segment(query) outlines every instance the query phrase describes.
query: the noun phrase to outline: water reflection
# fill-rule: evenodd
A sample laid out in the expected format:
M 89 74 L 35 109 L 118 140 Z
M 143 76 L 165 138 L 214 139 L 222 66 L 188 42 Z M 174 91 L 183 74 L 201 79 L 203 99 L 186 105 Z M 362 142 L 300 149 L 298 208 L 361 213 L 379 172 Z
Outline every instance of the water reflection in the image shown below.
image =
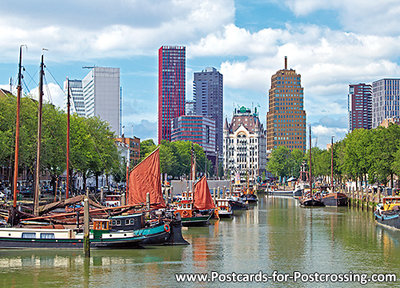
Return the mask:
M 166 247 L 151 247 L 144 249 L 120 250 L 93 250 L 89 259 L 84 259 L 82 251 L 68 250 L 0 250 L 0 287 L 134 287 L 177 287 L 174 273 L 201 273 L 213 271 L 226 272 L 248 272 L 255 273 L 260 270 L 270 273 L 275 270 L 284 273 L 290 273 L 294 271 L 311 272 L 332 272 L 345 273 L 350 271 L 368 273 L 397 272 L 400 265 L 400 233 L 375 225 L 371 212 L 349 209 L 345 207 L 308 209 L 300 208 L 294 199 L 280 197 L 260 197 L 259 205 L 241 213 L 232 220 L 217 221 L 208 227 L 189 228 L 183 231 L 184 237 L 192 244 L 188 246 Z M 214 283 L 215 287 L 231 287 L 232 283 Z M 289 287 L 292 283 L 276 284 L 276 287 Z M 183 286 L 205 287 L 204 283 Z M 357 282 L 345 286 L 360 287 Z M 295 287 L 309 287 L 309 284 L 300 284 Z M 323 285 L 310 285 L 314 287 L 323 287 Z

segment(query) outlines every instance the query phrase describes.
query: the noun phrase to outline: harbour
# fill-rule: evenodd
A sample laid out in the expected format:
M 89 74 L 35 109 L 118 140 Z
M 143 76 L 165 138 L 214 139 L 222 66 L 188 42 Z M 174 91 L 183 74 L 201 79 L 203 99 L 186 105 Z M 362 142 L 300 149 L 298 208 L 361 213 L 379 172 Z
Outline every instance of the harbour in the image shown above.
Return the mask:
M 47 3 L 46 7 L 22 1 L 5 5 L 0 28 L 5 38 L 0 61 L 0 231 L 0 288 L 94 287 L 400 287 L 400 63 L 397 46 L 399 30 L 395 24 L 400 14 L 400 3 L 341 1 L 340 5 L 303 0 L 279 1 L 216 0 L 210 1 L 86 1 L 82 3 Z
M 327 273 L 396 273 L 400 260 L 400 235 L 394 231 L 376 225 L 372 213 L 362 209 L 345 207 L 301 208 L 296 200 L 290 197 L 274 197 L 260 194 L 258 204 L 230 219 L 213 221 L 211 225 L 204 227 L 190 227 L 182 230 L 183 237 L 191 244 L 186 246 L 157 246 L 135 249 L 92 250 L 90 258 L 85 258 L 81 251 L 56 249 L 36 250 L 0 250 L 0 286 L 5 287 L 174 287 L 182 285 L 193 287 L 213 286 L 218 287 L 243 287 L 243 283 L 225 283 L 217 281 L 213 283 L 178 283 L 175 277 L 176 273 L 209 273 L 214 270 L 223 273 L 249 273 L 266 272 L 293 273 L 293 271 Z M 296 287 L 323 287 L 326 283 L 296 283 Z M 373 283 L 370 286 L 397 287 L 398 283 Z M 290 282 L 274 283 L 274 287 L 287 287 L 294 284 Z M 359 282 L 348 282 L 345 287 L 361 287 Z M 328 283 L 332 287 L 343 287 L 343 283 Z M 244 283 L 259 287 L 261 283 Z

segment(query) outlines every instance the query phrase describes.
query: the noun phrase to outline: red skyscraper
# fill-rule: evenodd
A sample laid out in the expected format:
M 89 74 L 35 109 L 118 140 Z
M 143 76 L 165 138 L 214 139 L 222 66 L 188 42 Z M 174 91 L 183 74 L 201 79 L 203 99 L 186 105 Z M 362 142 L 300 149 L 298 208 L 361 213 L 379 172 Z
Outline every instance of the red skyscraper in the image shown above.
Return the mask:
M 349 123 L 349 130 L 350 132 L 356 129 L 372 129 L 372 85 L 361 83 L 359 84 L 353 84 L 349 85 L 348 103 Z
M 185 47 L 181 46 L 162 46 L 159 50 L 159 68 L 158 117 L 158 140 L 159 144 L 163 140 L 171 141 L 171 120 L 185 114 Z

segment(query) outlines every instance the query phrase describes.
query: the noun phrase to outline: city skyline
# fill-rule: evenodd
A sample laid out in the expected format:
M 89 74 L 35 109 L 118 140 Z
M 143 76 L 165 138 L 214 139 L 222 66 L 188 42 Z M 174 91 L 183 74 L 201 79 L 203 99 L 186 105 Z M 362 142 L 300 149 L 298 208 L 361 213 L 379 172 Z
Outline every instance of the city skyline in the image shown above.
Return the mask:
M 339 1 L 322 4 L 318 1 L 288 0 L 282 3 L 274 1 L 233 1 L 223 0 L 198 3 L 184 3 L 173 1 L 163 1 L 155 6 L 145 2 L 141 3 L 117 1 L 111 6 L 104 1 L 96 2 L 96 14 L 92 9 L 93 2 L 87 1 L 78 7 L 78 1 L 44 5 L 37 7 L 28 1 L 22 1 L 20 10 L 9 3 L 4 3 L 3 10 L 7 11 L 0 21 L 0 29 L 7 41 L 0 49 L 0 87 L 7 89 L 9 76 L 16 79 L 18 48 L 20 44 L 28 44 L 28 51 L 24 51 L 25 81 L 28 89 L 37 94 L 36 73 L 42 48 L 49 49 L 45 53 L 45 62 L 52 75 L 46 74 L 48 89 L 52 95 L 44 98 L 62 106 L 63 94 L 56 81 L 61 84 L 67 76 L 71 79 L 82 79 L 86 73 L 82 66 L 121 67 L 121 85 L 124 91 L 123 124 L 126 128 L 133 126 L 134 134 L 143 139 L 152 138 L 157 140 L 157 49 L 162 45 L 181 45 L 187 47 L 186 101 L 191 99 L 193 72 L 200 71 L 206 67 L 214 67 L 224 75 L 224 117 L 230 118 L 233 108 L 242 105 L 259 107 L 261 121 L 265 124 L 271 75 L 281 67 L 282 58 L 287 55 L 295 70 L 301 71 L 307 121 L 313 128 L 313 139 L 318 138 L 318 146 L 325 147 L 332 135 L 339 141 L 348 129 L 347 105 L 348 85 L 352 83 L 370 83 L 385 78 L 396 78 L 400 76 L 399 59 L 399 37 L 400 29 L 396 23 L 400 12 L 397 8 L 400 4 L 393 1 L 378 4 L 373 1 Z M 108 15 L 107 19 L 96 17 L 103 12 Z

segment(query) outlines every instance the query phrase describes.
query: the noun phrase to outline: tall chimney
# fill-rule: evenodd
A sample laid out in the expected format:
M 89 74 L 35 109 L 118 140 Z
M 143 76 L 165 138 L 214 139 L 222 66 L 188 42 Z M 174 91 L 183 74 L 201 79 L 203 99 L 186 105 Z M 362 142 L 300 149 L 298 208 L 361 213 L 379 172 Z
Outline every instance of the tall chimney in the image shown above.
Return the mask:
M 284 69 L 287 70 L 287 56 L 285 56 L 284 61 Z

